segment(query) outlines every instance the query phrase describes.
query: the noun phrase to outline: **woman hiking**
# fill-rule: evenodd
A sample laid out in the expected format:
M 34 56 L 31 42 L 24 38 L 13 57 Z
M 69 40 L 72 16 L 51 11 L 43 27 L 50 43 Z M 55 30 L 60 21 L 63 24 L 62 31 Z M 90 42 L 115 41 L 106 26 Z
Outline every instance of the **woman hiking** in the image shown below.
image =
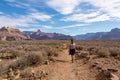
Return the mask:
M 74 62 L 74 58 L 75 50 L 75 46 L 76 46 L 73 39 L 72 38 L 69 46 L 69 54 L 71 55 L 71 59 L 72 63 Z

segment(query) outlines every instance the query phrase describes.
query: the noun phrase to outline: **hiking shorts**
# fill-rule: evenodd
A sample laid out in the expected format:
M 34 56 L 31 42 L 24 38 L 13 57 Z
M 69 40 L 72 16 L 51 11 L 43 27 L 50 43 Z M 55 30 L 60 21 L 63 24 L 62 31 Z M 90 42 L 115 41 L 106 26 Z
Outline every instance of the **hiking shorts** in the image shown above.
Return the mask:
M 70 55 L 74 55 L 75 53 L 75 49 L 70 49 L 69 53 Z

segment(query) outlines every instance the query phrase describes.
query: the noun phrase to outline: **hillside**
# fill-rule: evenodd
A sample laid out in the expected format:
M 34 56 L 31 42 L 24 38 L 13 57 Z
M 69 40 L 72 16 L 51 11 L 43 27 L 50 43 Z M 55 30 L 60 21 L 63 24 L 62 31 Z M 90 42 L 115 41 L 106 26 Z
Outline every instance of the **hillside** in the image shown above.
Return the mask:
M 20 32 L 20 30 L 9 27 L 2 27 L 0 30 L 0 40 L 23 40 L 28 38 L 24 35 L 22 34 L 24 33 Z
M 115 28 L 113 29 L 109 32 L 103 32 L 91 33 L 87 33 L 87 34 L 72 36 L 76 39 L 79 40 L 119 40 L 120 38 L 120 34 L 119 36 L 120 32 L 120 29 L 119 28 Z
M 43 32 L 40 30 L 39 30 L 35 32 L 31 31 L 23 31 L 24 34 L 28 36 L 30 36 L 28 37 L 32 39 L 43 40 L 58 40 L 71 39 L 72 37 L 71 36 L 58 33 L 47 33 Z
M 24 31 L 22 32 L 18 29 L 13 28 L 9 27 L 2 27 L 0 30 L 0 40 L 22 40 L 27 39 L 42 40 L 64 40 L 73 38 L 77 40 L 118 40 L 120 39 L 120 35 L 118 34 L 120 34 L 120 30 L 119 28 L 115 28 L 113 29 L 109 32 L 105 32 L 89 33 L 81 35 L 72 36 L 58 33 L 50 33 L 44 32 L 40 30 L 35 31 L 37 32 L 33 31 Z

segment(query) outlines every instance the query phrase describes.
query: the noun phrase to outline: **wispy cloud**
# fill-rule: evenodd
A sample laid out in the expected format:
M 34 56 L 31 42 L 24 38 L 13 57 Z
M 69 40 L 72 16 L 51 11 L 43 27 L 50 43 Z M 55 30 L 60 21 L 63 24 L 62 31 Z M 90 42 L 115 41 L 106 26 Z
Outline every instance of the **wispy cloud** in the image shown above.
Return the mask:
M 74 14 L 66 17 L 60 20 L 68 22 L 67 21 L 83 22 L 85 23 L 88 22 L 86 23 L 90 22 L 88 23 L 93 22 L 105 21 L 111 19 L 109 18 L 111 17 L 106 14 L 102 14 L 98 11 L 96 12 L 94 12 L 86 14 Z
M 70 25 L 57 27 L 53 26 L 45 25 L 40 25 L 41 27 L 41 29 L 45 29 L 54 30 L 59 30 L 62 31 L 60 30 L 67 32 L 69 32 L 68 28 L 69 29 L 78 27 L 82 27 L 90 24 L 73 24 L 75 25 Z
M 10 2 L 15 2 L 17 0 L 4 0 Z
M 90 25 L 90 26 L 96 22 L 101 22 L 108 21 L 108 22 L 112 20 L 114 23 L 114 19 L 116 21 L 120 21 L 120 0 L 109 0 L 111 1 L 105 0 L 3 0 L 6 1 L 5 7 L 9 5 L 10 9 L 8 10 L 12 11 L 10 13 L 4 10 L 4 9 L 0 11 L 0 26 L 11 26 L 15 27 L 18 26 L 22 28 L 23 27 L 29 27 L 29 29 L 36 30 L 36 28 L 38 29 L 39 27 L 34 27 L 36 26 L 40 26 L 40 28 L 45 29 L 43 30 L 60 31 L 69 31 L 76 28 L 85 26 Z M 20 11 L 15 11 L 15 10 L 19 9 L 18 10 L 20 9 Z M 59 14 L 55 13 L 58 12 Z M 65 25 L 67 26 L 62 26 Z M 14 10 L 13 9 L 14 7 Z M 61 23 L 63 24 L 60 24 Z
M 22 26 L 24 27 L 27 26 L 25 27 L 30 26 L 35 26 L 36 24 L 39 25 L 38 21 L 47 21 L 51 19 L 52 17 L 49 15 L 48 15 L 38 12 L 34 13 L 32 13 L 25 15 L 14 15 L 14 17 L 10 15 L 0 15 L 0 24 L 1 28 L 3 26 L 15 26 L 13 27 L 18 26 Z
M 112 17 L 120 18 L 120 0 L 110 0 L 112 1 L 104 0 L 97 0 L 99 1 L 93 0 L 87 0 L 88 2 L 97 7 L 99 7 L 100 10 L 105 12 L 111 16 Z
M 90 24 L 75 24 L 73 25 L 64 26 L 57 28 L 55 29 L 66 29 L 78 27 L 89 25 Z
M 44 25 L 43 24 L 41 28 L 46 29 L 54 29 L 52 26 Z
M 86 2 L 86 3 L 90 4 L 98 9 L 95 10 L 93 9 L 95 11 L 99 10 L 101 12 L 106 12 L 104 13 L 110 16 L 110 17 L 119 18 L 120 18 L 120 0 L 114 0 L 110 1 L 106 0 L 97 0 L 99 1 L 93 0 L 36 0 L 38 1 L 32 0 L 26 0 L 22 1 L 14 0 L 5 0 L 9 2 L 9 6 L 10 5 L 14 7 L 18 7 L 27 9 L 31 10 L 36 8 L 34 7 L 42 7 L 40 6 L 44 7 L 42 5 L 43 3 L 45 8 L 45 4 L 49 6 L 51 8 L 64 15 L 73 14 L 73 17 L 76 13 L 77 12 L 79 14 L 85 14 L 81 12 L 86 11 L 87 13 L 89 9 L 85 10 L 80 9 L 83 7 L 81 7 L 82 3 Z M 97 15 L 100 16 L 102 15 Z
M 60 13 L 65 15 L 70 14 L 72 15 L 66 17 L 61 20 L 66 21 L 73 21 L 82 22 L 80 21 L 84 22 L 82 21 L 87 22 L 94 22 L 105 21 L 109 20 L 113 18 L 118 18 L 116 19 L 120 18 L 120 0 L 114 0 L 110 1 L 106 0 L 97 0 L 99 1 L 93 0 L 68 0 L 70 1 L 62 0 L 51 0 L 46 2 L 48 6 L 52 8 Z M 82 13 L 83 11 L 83 10 L 82 10 L 80 5 L 85 2 L 91 4 L 94 8 L 96 7 L 97 9 L 92 9 L 92 10 L 97 12 L 88 13 L 86 14 L 87 13 Z M 86 12 L 88 12 L 87 9 Z M 77 15 L 76 13 L 77 10 Z M 85 9 L 84 11 L 85 12 Z
M 34 20 L 46 21 L 50 19 L 51 18 L 53 17 L 42 13 L 32 13 L 29 15 L 27 16 Z
M 93 22 L 98 22 L 110 20 L 110 16 L 106 15 L 108 14 L 103 14 L 101 15 L 100 15 L 94 18 L 88 19 L 87 19 L 84 21 L 90 23 Z
M 28 8 L 29 10 L 31 8 L 30 5 L 31 4 L 19 2 L 12 2 L 7 4 L 13 7 L 16 7 L 26 9 Z
M 100 13 L 96 12 L 92 12 L 94 13 L 85 14 L 79 13 L 81 14 L 75 14 L 65 17 L 62 19 L 60 20 L 63 21 L 71 21 L 82 22 L 88 18 L 93 17 L 95 17 Z
M 4 0 L 8 2 L 8 6 L 9 5 L 13 7 L 17 7 L 26 9 L 40 7 L 38 8 L 43 7 L 45 0 L 44 1 L 42 0 Z M 45 6 L 44 5 L 44 7 L 45 7 Z

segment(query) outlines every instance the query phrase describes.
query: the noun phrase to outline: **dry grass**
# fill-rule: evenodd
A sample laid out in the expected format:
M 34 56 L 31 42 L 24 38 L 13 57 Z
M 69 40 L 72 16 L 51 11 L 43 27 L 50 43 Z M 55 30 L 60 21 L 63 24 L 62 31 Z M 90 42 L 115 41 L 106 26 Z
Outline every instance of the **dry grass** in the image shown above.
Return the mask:
M 82 46 L 76 46 L 76 50 L 84 50 L 84 47 Z
M 100 57 L 109 57 L 107 56 L 111 57 L 110 56 L 116 57 L 114 56 L 119 56 L 120 54 L 120 49 L 119 51 L 120 45 L 120 41 L 118 40 L 114 41 L 114 40 L 107 41 L 106 39 L 106 41 L 102 40 L 104 41 L 100 40 L 83 40 L 81 41 L 76 41 L 77 46 L 84 46 L 84 49 L 82 48 L 78 49 L 80 48 L 76 49 L 81 51 L 83 50 L 86 50 L 87 49 L 91 55 L 98 55 Z
M 98 57 L 108 57 L 110 54 L 109 50 L 106 48 L 101 48 L 97 51 L 96 55 L 97 53 Z
M 11 70 L 12 68 L 13 72 L 17 70 L 23 70 L 27 68 L 28 67 L 34 67 L 40 64 L 44 64 L 44 60 L 45 61 L 50 58 L 48 57 L 58 56 L 60 51 L 62 50 L 61 47 L 62 44 L 66 42 L 67 41 L 61 41 L 63 43 L 60 43 L 60 41 L 49 40 L 50 41 L 45 40 L 47 41 L 39 40 L 41 41 L 0 41 L 0 61 L 1 59 L 0 68 L 0 77 L 7 78 L 9 71 L 10 68 Z
M 30 67 L 35 67 L 40 64 L 43 64 L 45 60 L 49 59 L 51 57 L 55 57 L 59 56 L 59 51 L 60 53 L 63 49 L 63 44 L 68 44 L 70 43 L 69 40 L 65 41 L 66 40 L 56 40 L 58 41 L 53 40 L 49 40 L 43 41 L 45 40 L 38 40 L 40 41 L 35 40 L 31 41 L 31 40 L 29 41 L 0 41 L 0 73 L 0 77 L 6 77 L 10 68 L 14 69 L 13 70 L 13 71 L 20 70 L 25 70 L 20 73 L 20 76 L 21 74 L 23 78 L 32 76 L 31 75 L 31 73 L 29 73 L 29 68 L 27 71 L 26 69 Z M 115 57 L 115 59 L 116 59 L 120 58 L 120 49 L 119 51 L 120 45 L 120 41 L 75 41 L 77 46 L 76 49 L 79 51 L 86 51 L 92 55 L 97 55 L 99 57 L 103 57 L 101 58 L 108 57 Z M 27 76 L 23 76 L 26 74 L 27 74 Z
M 110 56 L 115 57 L 120 56 L 120 49 L 118 48 L 110 48 Z
M 16 69 L 23 69 L 27 67 L 36 65 L 41 63 L 46 59 L 44 58 L 42 53 L 30 53 L 17 59 L 16 61 L 9 65 L 8 70 L 9 68 Z
M 56 48 L 49 48 L 47 49 L 46 50 L 46 51 L 49 57 L 50 56 L 58 56 L 58 54 L 59 50 Z
M 0 51 L 0 58 L 3 59 L 13 59 L 21 56 L 25 54 L 25 52 L 16 50 L 17 49 L 11 48 L 2 48 Z

